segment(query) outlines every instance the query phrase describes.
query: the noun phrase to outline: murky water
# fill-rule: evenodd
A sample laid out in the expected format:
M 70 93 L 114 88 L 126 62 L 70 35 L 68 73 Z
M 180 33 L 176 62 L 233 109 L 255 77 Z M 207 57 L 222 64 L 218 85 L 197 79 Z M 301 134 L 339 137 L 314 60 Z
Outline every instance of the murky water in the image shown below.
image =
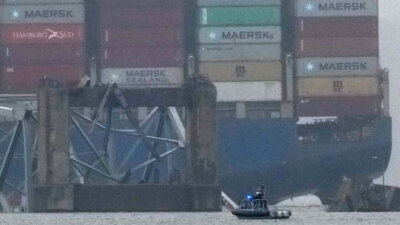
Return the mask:
M 139 224 L 190 225 L 230 224 L 228 225 L 243 224 L 249 225 L 258 224 L 274 224 L 317 225 L 362 225 L 366 224 L 371 225 L 395 225 L 400 224 L 400 213 L 328 213 L 321 207 L 296 207 L 291 209 L 293 210 L 293 215 L 291 219 L 287 220 L 239 220 L 228 212 L 210 213 L 91 213 L 49 214 L 0 214 L 0 225 L 10 224 L 15 225 L 68 225 L 72 224 L 85 225 L 126 225 Z

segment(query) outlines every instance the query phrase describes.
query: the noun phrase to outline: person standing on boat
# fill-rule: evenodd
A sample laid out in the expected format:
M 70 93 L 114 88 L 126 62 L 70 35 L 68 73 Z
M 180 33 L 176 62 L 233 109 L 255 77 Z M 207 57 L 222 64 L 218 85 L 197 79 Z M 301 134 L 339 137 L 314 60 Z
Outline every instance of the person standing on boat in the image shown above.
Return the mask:
M 264 195 L 264 185 L 264 184 L 260 186 L 262 187 L 257 188 L 254 198 L 255 199 L 263 199 Z

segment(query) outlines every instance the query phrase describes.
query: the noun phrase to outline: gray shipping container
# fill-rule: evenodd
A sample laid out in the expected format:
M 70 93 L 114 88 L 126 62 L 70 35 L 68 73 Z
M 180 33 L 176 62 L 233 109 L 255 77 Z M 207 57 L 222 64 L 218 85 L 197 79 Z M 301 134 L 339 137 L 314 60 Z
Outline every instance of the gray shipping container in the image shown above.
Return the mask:
M 378 0 L 297 0 L 296 5 L 296 16 L 301 17 L 332 17 L 355 16 L 378 16 Z
M 236 6 L 234 5 L 243 6 L 262 5 L 281 5 L 281 0 L 199 0 L 197 1 L 199 6 Z
M 255 27 L 205 27 L 199 28 L 198 33 L 198 42 L 201 44 L 208 44 L 221 43 L 225 44 L 242 43 L 280 43 L 282 38 L 280 26 L 257 26 Z
M 60 4 L 58 5 L 6 5 L 2 7 L 3 15 L 3 24 L 24 24 L 47 23 L 84 23 L 84 8 L 83 4 Z
M 0 0 L 3 4 L 65 4 L 78 3 L 82 3 L 85 1 L 83 0 Z
M 281 59 L 281 44 L 242 44 L 240 45 L 199 45 L 197 50 L 198 54 L 198 60 L 201 61 L 264 61 L 277 61 Z
M 325 76 L 361 76 L 370 75 L 374 76 L 378 74 L 378 57 L 333 57 L 331 58 L 301 58 L 297 59 L 297 76 L 300 77 Z
M 165 68 L 108 68 L 102 69 L 101 76 L 102 82 L 106 84 L 107 83 L 113 82 L 124 88 L 137 88 L 160 87 L 174 87 L 181 86 L 184 80 L 183 73 L 183 68 L 177 67 L 167 67 Z

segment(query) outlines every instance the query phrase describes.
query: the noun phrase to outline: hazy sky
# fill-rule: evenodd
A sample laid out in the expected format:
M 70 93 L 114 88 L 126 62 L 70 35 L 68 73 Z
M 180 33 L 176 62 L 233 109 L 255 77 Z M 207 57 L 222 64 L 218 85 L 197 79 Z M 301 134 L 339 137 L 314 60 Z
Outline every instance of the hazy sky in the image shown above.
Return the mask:
M 390 69 L 390 100 L 391 114 L 393 121 L 393 141 L 392 156 L 388 171 L 385 177 L 386 180 L 389 185 L 393 185 L 400 186 L 400 139 L 398 138 L 400 134 L 400 13 L 400 0 L 380 0 L 380 58 L 382 67 Z

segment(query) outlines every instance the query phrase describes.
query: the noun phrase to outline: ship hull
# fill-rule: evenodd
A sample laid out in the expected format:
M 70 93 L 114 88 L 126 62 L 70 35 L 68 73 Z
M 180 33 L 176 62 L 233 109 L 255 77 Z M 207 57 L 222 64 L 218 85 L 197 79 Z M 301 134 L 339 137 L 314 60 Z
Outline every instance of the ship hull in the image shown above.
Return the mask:
M 370 181 L 383 175 L 389 163 L 391 151 L 391 118 L 379 118 L 374 121 L 373 127 L 376 131 L 374 136 L 368 139 L 350 142 L 327 141 L 319 143 L 303 143 L 297 140 L 296 121 L 289 119 L 272 119 L 268 120 L 250 119 L 235 119 L 219 121 L 218 126 L 219 158 L 220 164 L 219 177 L 222 188 L 233 200 L 237 201 L 247 194 L 248 190 L 252 190 L 260 184 L 265 184 L 267 197 L 272 202 L 278 202 L 289 198 L 307 194 L 315 194 L 322 198 L 328 198 L 332 196 L 340 185 L 344 176 L 359 181 Z

